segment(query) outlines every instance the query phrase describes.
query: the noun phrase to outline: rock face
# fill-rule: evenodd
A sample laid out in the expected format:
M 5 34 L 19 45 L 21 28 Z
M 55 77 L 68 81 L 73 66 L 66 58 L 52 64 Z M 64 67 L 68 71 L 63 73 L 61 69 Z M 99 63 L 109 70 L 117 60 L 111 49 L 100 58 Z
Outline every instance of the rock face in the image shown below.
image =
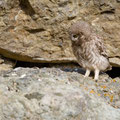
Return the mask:
M 87 78 L 89 79 L 84 79 L 83 76 L 77 73 L 64 72 L 59 69 L 51 68 L 44 68 L 40 69 L 36 68 L 17 68 L 7 73 L 0 76 L 0 120 L 27 120 L 25 119 L 32 120 L 120 120 L 120 109 L 114 108 L 105 102 L 100 96 L 96 94 L 93 90 L 97 89 L 97 87 L 93 86 L 94 80 Z M 91 89 L 92 91 L 88 91 Z
M 120 62 L 120 24 L 120 2 L 117 0 L 74 0 L 76 1 L 70 0 L 0 0 L 0 54 L 10 58 L 23 61 L 38 62 L 67 62 L 76 61 L 72 53 L 71 46 L 67 31 L 68 31 L 70 24 L 80 19 L 86 20 L 93 25 L 96 30 L 96 32 L 102 35 L 105 41 L 109 57 L 113 58 L 112 63 L 116 63 L 115 58 Z M 120 63 L 115 65 L 120 66 Z
M 0 73 L 11 70 L 11 68 L 12 70 L 14 66 L 15 68 L 16 62 L 16 61 L 8 59 L 9 58 L 5 58 L 1 56 L 0 57 Z

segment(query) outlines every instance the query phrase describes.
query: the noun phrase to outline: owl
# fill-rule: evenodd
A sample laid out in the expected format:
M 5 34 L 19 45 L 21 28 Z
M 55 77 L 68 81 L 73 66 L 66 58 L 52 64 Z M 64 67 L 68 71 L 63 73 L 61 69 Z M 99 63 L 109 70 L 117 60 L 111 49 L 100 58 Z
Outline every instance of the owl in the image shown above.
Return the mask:
M 70 26 L 69 32 L 70 38 L 72 42 L 72 49 L 74 54 L 77 59 L 79 65 L 86 69 L 86 72 L 84 77 L 88 77 L 89 76 L 91 71 L 94 71 L 94 79 L 97 80 L 99 79 L 99 75 L 100 71 L 105 71 L 111 68 L 109 61 L 107 56 L 106 49 L 103 42 L 101 37 L 97 35 L 91 26 L 87 22 L 83 21 L 79 21 Z

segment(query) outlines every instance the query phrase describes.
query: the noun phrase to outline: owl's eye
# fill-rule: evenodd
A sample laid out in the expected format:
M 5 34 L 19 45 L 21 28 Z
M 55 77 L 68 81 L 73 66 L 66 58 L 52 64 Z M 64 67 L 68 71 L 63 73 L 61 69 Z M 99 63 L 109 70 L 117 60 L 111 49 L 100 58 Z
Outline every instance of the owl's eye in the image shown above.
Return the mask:
M 76 34 L 72 36 L 75 38 L 78 38 L 78 35 Z
M 79 37 L 79 35 L 77 34 L 72 34 L 72 36 L 71 40 L 73 41 L 77 41 Z

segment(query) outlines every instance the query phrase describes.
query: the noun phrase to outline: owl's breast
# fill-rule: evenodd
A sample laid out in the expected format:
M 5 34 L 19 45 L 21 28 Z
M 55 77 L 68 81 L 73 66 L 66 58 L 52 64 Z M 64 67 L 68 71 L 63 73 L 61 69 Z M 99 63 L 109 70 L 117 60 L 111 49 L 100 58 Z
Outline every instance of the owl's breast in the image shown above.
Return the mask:
M 72 49 L 75 56 L 78 62 L 82 67 L 84 62 L 85 60 L 85 54 L 82 52 L 84 52 L 82 48 L 80 47 L 82 46 L 72 46 L 73 49 Z

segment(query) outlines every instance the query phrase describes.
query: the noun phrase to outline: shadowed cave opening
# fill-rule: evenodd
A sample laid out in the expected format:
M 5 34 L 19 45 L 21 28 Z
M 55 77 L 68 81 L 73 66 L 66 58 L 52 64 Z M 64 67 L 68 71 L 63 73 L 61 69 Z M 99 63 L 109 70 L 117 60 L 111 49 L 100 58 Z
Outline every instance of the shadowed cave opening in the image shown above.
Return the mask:
M 112 67 L 112 70 L 105 72 L 112 78 L 120 77 L 120 68 L 118 67 Z
M 29 68 L 36 67 L 41 68 L 46 67 L 51 68 L 52 67 L 59 68 L 64 71 L 67 72 L 77 72 L 83 74 L 85 74 L 85 70 L 82 68 L 76 63 L 35 63 L 25 62 L 17 61 L 15 68 L 18 67 L 31 67 Z M 120 68 L 118 67 L 112 67 L 112 70 L 105 72 L 112 78 L 120 77 Z

